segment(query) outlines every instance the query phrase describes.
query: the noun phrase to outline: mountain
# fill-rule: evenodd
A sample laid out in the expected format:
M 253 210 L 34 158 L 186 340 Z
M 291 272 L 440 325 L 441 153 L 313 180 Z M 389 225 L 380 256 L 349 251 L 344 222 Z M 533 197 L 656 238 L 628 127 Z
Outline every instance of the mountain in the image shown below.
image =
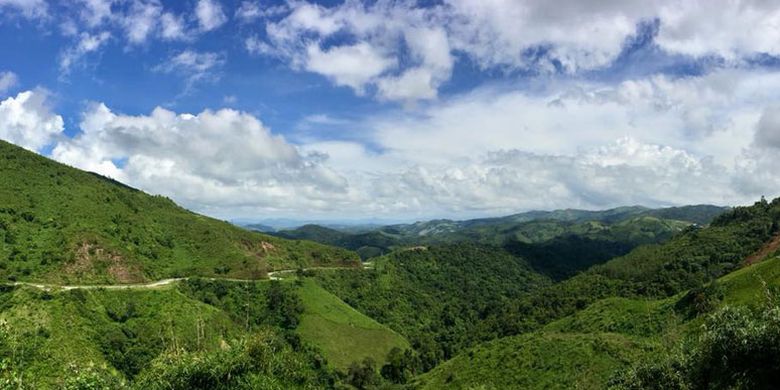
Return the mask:
M 180 276 L 225 276 L 235 278 L 262 278 L 268 270 L 321 265 L 357 265 L 357 257 L 352 252 L 309 242 L 292 242 L 238 228 L 228 223 L 193 213 L 178 206 L 167 198 L 149 195 L 110 179 L 60 164 L 0 140 L 0 269 L 0 278 L 7 280 L 40 281 L 55 283 L 133 283 Z
M 729 208 L 701 205 L 659 209 L 651 209 L 640 207 L 625 207 L 602 211 L 562 210 L 548 212 L 536 211 L 503 217 L 462 221 L 437 220 L 405 225 L 392 225 L 365 232 L 350 233 L 317 225 L 307 225 L 291 230 L 283 230 L 272 234 L 282 238 L 313 241 L 356 251 L 364 261 L 403 248 L 424 245 L 469 242 L 501 247 L 526 260 L 536 271 L 560 281 L 591 266 L 628 253 L 637 246 L 664 242 L 691 225 L 705 225 L 718 215 L 726 212 Z
M 416 387 L 424 389 L 453 388 L 604 388 L 625 389 L 648 388 L 775 388 L 780 309 L 776 287 L 780 285 L 780 257 L 775 256 L 761 263 L 754 264 L 723 276 L 701 288 L 685 291 L 665 299 L 649 300 L 609 298 L 598 301 L 583 310 L 554 322 L 535 332 L 501 339 L 477 346 L 416 379 Z
M 351 231 L 312 225 L 266 235 L 187 211 L 168 199 L 144 193 L 107 178 L 68 167 L 0 141 L 0 277 L 8 281 L 0 284 L 0 388 L 201 389 L 266 388 L 498 388 L 772 388 L 780 369 L 780 199 L 727 210 L 710 206 L 653 209 L 627 207 L 603 211 L 560 210 L 467 221 L 442 220 Z M 371 261 L 361 264 L 352 248 Z
M 310 224 L 299 227 L 293 230 L 284 230 L 272 233 L 275 236 L 287 239 L 296 240 L 306 240 L 339 247 L 355 251 L 364 260 L 383 255 L 391 251 L 401 243 L 394 237 L 390 236 L 379 230 L 375 230 L 364 232 L 350 233 L 318 225 Z
M 416 379 L 415 386 L 425 389 L 452 388 L 606 388 L 610 386 L 619 389 L 654 388 L 773 388 L 780 348 L 780 310 L 778 289 L 780 279 L 780 198 L 770 203 L 762 201 L 750 207 L 740 207 L 715 219 L 709 228 L 692 228 L 665 244 L 641 248 L 564 282 L 547 287 L 529 295 L 517 307 L 522 313 L 515 317 L 527 320 L 534 316 L 542 325 L 519 334 L 476 346 Z
M 571 209 L 551 211 L 534 211 L 502 217 L 467 220 L 463 221 L 436 220 L 403 225 L 390 225 L 379 230 L 391 235 L 397 236 L 402 240 L 419 240 L 429 242 L 450 242 L 467 239 L 475 240 L 485 243 L 500 243 L 513 239 L 525 242 L 540 242 L 584 228 L 594 222 L 601 226 L 608 226 L 633 220 L 639 220 L 645 217 L 654 217 L 658 219 L 704 225 L 718 215 L 728 210 L 728 208 L 703 205 L 661 209 L 650 209 L 638 206 L 618 208 L 600 211 L 592 211 Z M 531 234 L 522 234 L 525 232 L 535 232 Z

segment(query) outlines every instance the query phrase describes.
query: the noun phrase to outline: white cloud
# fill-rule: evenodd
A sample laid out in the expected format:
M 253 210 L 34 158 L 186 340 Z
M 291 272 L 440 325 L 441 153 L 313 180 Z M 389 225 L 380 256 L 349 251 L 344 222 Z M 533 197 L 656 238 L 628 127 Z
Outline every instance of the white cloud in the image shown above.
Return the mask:
M 287 11 L 287 5 L 273 5 L 263 6 L 259 1 L 242 1 L 241 5 L 237 9 L 235 13 L 235 18 L 244 23 L 252 22 L 256 20 L 279 15 Z
M 112 35 L 107 31 L 105 31 L 94 34 L 84 32 L 80 34 L 79 39 L 75 46 L 68 49 L 61 53 L 59 63 L 60 69 L 63 74 L 69 73 L 73 66 L 81 60 L 87 54 L 97 51 L 108 42 Z
M 357 121 L 320 114 L 303 119 L 307 127 L 360 128 L 359 139 L 332 139 L 333 132 L 309 131 L 296 145 L 273 133 L 252 115 L 232 110 L 206 111 L 196 114 L 178 114 L 158 107 L 149 115 L 134 116 L 118 114 L 99 103 L 84 113 L 80 136 L 60 139 L 52 154 L 58 160 L 107 175 L 154 193 L 166 194 L 188 206 L 217 216 L 232 217 L 252 215 L 350 217 L 371 216 L 397 218 L 466 217 L 565 207 L 602 208 L 631 204 L 658 206 L 697 203 L 742 204 L 763 195 L 779 195 L 780 174 L 774 166 L 780 141 L 777 109 L 765 103 L 780 100 L 780 74 L 725 70 L 700 77 L 676 78 L 661 76 L 627 81 L 617 85 L 576 82 L 557 84 L 535 92 L 487 88 L 455 98 L 447 98 L 413 111 L 399 110 Z M 62 120 L 52 114 L 40 116 L 54 121 L 40 141 L 25 132 L 40 127 L 31 120 L 20 121 L 10 138 L 36 149 L 61 132 Z M 20 95 L 3 103 L 3 112 L 18 112 L 28 97 Z M 206 71 L 194 52 L 172 61 Z
M 47 92 L 43 90 L 21 92 L 15 97 L 10 97 L 0 102 L 0 138 L 32 150 L 37 150 L 51 143 L 63 130 L 63 119 L 58 115 L 52 113 L 46 102 Z
M 122 19 L 122 24 L 128 41 L 132 44 L 140 44 L 144 43 L 157 27 L 162 10 L 162 6 L 157 1 L 150 1 L 134 0 L 127 14 Z
M 80 17 L 89 27 L 93 28 L 99 26 L 113 17 L 111 6 L 114 4 L 114 0 L 81 0 L 83 7 L 80 12 Z
M 179 75 L 187 80 L 188 88 L 193 86 L 195 83 L 205 81 L 213 81 L 219 79 L 218 69 L 224 65 L 225 61 L 224 55 L 218 53 L 208 52 L 198 52 L 191 50 L 185 50 L 171 57 L 165 62 L 154 67 L 153 70 L 159 72 Z
M 0 10 L 6 8 L 19 13 L 26 18 L 33 19 L 44 18 L 48 17 L 48 5 L 45 0 L 0 0 Z
M 161 28 L 160 34 L 163 39 L 170 40 L 187 40 L 189 37 L 186 31 L 185 23 L 182 17 L 181 17 L 169 12 L 164 12 L 160 18 Z
M 18 84 L 18 77 L 15 73 L 8 71 L 2 71 L 0 74 L 0 95 L 4 94 L 12 88 Z
M 351 46 L 342 46 L 333 48 L 323 52 L 317 44 L 310 45 L 307 50 L 306 69 L 323 75 L 331 79 L 337 85 L 350 87 L 361 95 L 366 84 L 396 64 L 394 59 L 386 58 L 373 47 L 362 42 Z
M 81 125 L 82 135 L 59 143 L 52 152 L 53 157 L 60 161 L 110 176 L 155 193 L 162 193 L 200 210 L 234 210 L 246 207 L 268 211 L 282 211 L 326 208 L 348 199 L 345 179 L 321 164 L 319 158 L 302 155 L 297 148 L 271 132 L 253 116 L 233 110 L 205 111 L 196 115 L 175 113 L 158 107 L 149 116 L 130 116 L 113 113 L 104 104 L 93 104 L 85 114 Z M 117 167 L 113 161 L 126 158 L 126 164 Z
M 571 74 L 608 67 L 616 60 L 642 23 L 659 23 L 655 43 L 665 52 L 696 57 L 715 56 L 736 64 L 760 54 L 780 55 L 780 8 L 772 2 L 762 0 L 690 2 L 668 1 L 592 1 L 570 0 L 551 2 L 526 2 L 510 0 L 447 0 L 439 5 L 420 7 L 411 2 L 372 2 L 348 1 L 334 7 L 325 7 L 306 1 L 290 2 L 290 9 L 281 20 L 266 22 L 266 39 L 254 35 L 247 39 L 246 46 L 251 53 L 283 57 L 295 68 L 322 74 L 341 86 L 350 69 L 345 69 L 340 80 L 318 70 L 323 66 L 309 67 L 307 54 L 312 46 L 326 47 L 323 43 L 336 36 L 371 46 L 373 50 L 400 64 L 398 71 L 371 78 L 369 85 L 376 85 L 379 99 L 410 101 L 434 99 L 440 86 L 450 78 L 455 54 L 471 60 L 483 69 L 526 70 L 541 74 L 562 72 Z M 246 2 L 241 7 L 247 15 L 258 17 L 257 4 Z M 355 88 L 356 93 L 362 93 L 364 88 Z
M 338 85 L 351 87 L 357 94 L 364 94 L 369 86 L 375 88 L 380 98 L 410 102 L 435 98 L 438 87 L 449 78 L 454 62 L 446 32 L 443 27 L 437 24 L 430 12 L 411 8 L 405 3 L 392 3 L 383 2 L 367 5 L 356 2 L 347 2 L 332 9 L 304 2 L 294 2 L 287 16 L 276 22 L 269 22 L 266 26 L 267 40 L 252 36 L 246 40 L 246 47 L 251 53 L 275 56 L 288 60 L 294 68 L 321 74 Z M 354 42 L 334 46 L 326 44 L 328 39 L 338 34 L 354 37 Z M 366 66 L 361 66 L 360 61 L 365 61 Z M 403 68 L 397 67 L 403 63 Z
M 780 107 L 776 106 L 772 106 L 764 111 L 758 123 L 755 136 L 754 144 L 757 148 L 766 149 L 771 149 L 780 150 Z
M 199 0 L 196 6 L 195 14 L 199 23 L 201 30 L 206 31 L 210 31 L 220 27 L 227 21 L 227 17 L 223 11 L 220 2 L 213 0 Z
M 761 53 L 780 56 L 780 8 L 776 2 L 760 0 L 745 0 L 739 1 L 717 0 L 704 2 L 668 2 L 661 7 L 658 13 L 662 23 L 657 42 L 667 51 L 695 56 L 716 55 L 732 60 Z

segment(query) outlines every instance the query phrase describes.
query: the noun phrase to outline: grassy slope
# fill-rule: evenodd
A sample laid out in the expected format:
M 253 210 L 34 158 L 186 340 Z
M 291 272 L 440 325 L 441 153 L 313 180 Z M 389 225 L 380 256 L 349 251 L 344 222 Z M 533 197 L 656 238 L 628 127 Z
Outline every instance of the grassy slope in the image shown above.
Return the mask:
M 115 354 L 125 347 L 157 353 L 174 346 L 187 350 L 215 350 L 227 339 L 238 334 L 238 329 L 225 314 L 212 307 L 185 297 L 174 288 L 167 287 L 155 290 L 132 291 L 106 290 L 74 291 L 50 294 L 29 288 L 22 288 L 3 294 L 0 321 L 5 323 L 12 341 L 28 357 L 24 372 L 28 383 L 33 383 L 38 387 L 57 387 L 60 379 L 72 370 L 71 365 L 84 367 L 92 364 L 105 367 L 121 375 L 111 364 L 127 364 L 130 354 L 126 357 L 116 355 L 109 357 L 104 351 L 110 351 Z M 203 329 L 201 341 L 196 335 L 199 322 Z M 123 317 L 129 306 L 134 307 L 129 316 Z
M 475 245 L 457 244 L 430 247 L 426 249 L 399 251 L 375 260 L 372 269 L 357 271 L 322 272 L 315 275 L 319 284 L 355 308 L 400 333 L 413 342 L 428 339 L 435 340 L 442 357 L 448 357 L 465 347 L 496 337 L 492 318 L 494 314 L 513 300 L 531 291 L 550 284 L 548 279 L 532 271 L 526 263 L 499 249 Z
M 404 338 L 388 328 L 365 316 L 346 304 L 337 297 L 321 288 L 313 281 L 307 279 L 298 291 L 303 301 L 305 310 L 302 316 L 301 323 L 297 329 L 302 338 L 321 349 L 332 366 L 345 371 L 353 361 L 362 361 L 364 357 L 369 357 L 380 364 L 384 362 L 390 350 L 394 347 L 405 349 L 409 348 L 409 344 Z
M 0 295 L 0 323 L 4 323 L 12 344 L 18 346 L 18 353 L 26 356 L 24 368 L 25 381 L 42 388 L 57 388 L 63 375 L 73 370 L 71 366 L 84 367 L 92 365 L 104 367 L 120 376 L 130 370 L 141 371 L 154 357 L 166 351 L 177 350 L 196 352 L 218 351 L 228 343 L 247 334 L 244 325 L 220 309 L 184 295 L 174 285 L 148 290 L 81 290 L 47 293 L 31 288 L 17 288 Z M 356 311 L 309 280 L 297 289 L 305 310 L 297 331 L 303 341 L 320 349 L 332 368 L 346 370 L 350 363 L 369 357 L 382 364 L 392 347 L 408 348 L 408 342 L 396 333 Z M 260 286 L 268 286 L 269 282 L 263 281 Z
M 240 229 L 228 223 L 189 212 L 163 197 L 149 195 L 106 178 L 65 166 L 0 140 L 0 273 L 1 279 L 45 281 L 55 283 L 126 283 L 183 275 L 220 275 L 239 278 L 262 278 L 267 270 L 312 265 L 357 264 L 357 257 L 353 252 L 304 241 L 289 241 Z
M 682 293 L 669 298 L 660 300 L 642 300 L 619 298 L 610 298 L 599 301 L 572 315 L 549 324 L 540 332 L 505 338 L 481 345 L 460 355 L 419 378 L 418 383 L 424 388 L 551 388 L 572 388 L 577 385 L 586 385 L 582 388 L 602 388 L 615 370 L 626 366 L 634 359 L 675 344 L 685 335 L 698 332 L 702 317 L 689 318 L 674 308 L 686 294 Z M 780 258 L 776 257 L 733 272 L 718 279 L 724 295 L 719 305 L 763 305 L 767 298 L 767 288 L 780 288 Z
M 423 389 L 554 389 L 600 389 L 612 371 L 629 363 L 646 351 L 652 350 L 653 346 L 640 339 L 614 334 L 588 334 L 533 333 L 501 339 L 481 345 L 449 361 L 419 378 L 416 384 Z

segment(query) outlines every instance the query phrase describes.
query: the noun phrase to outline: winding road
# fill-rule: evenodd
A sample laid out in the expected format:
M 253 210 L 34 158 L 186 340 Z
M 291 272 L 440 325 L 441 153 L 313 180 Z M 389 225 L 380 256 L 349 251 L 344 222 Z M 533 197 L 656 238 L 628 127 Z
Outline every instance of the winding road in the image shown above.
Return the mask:
M 169 278 L 147 283 L 129 284 L 99 285 L 60 285 L 46 284 L 31 282 L 21 282 L 5 283 L 4 286 L 25 286 L 37 288 L 46 291 L 66 291 L 79 289 L 83 290 L 98 289 L 118 290 L 129 289 L 151 289 L 165 286 L 182 281 L 196 278 L 214 281 L 245 282 L 253 282 L 267 280 L 282 280 L 281 275 L 295 273 L 299 269 L 285 269 L 269 272 L 267 273 L 268 279 L 243 279 L 225 278 L 203 277 L 191 277 Z M 354 267 L 312 267 L 303 269 L 305 271 L 320 270 L 357 269 Z

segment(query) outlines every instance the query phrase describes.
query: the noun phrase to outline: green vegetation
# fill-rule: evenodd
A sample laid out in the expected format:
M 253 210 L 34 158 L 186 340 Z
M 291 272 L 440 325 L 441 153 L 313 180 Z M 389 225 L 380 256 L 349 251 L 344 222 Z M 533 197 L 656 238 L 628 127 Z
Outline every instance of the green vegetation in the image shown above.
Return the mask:
M 117 385 L 150 388 L 307 388 L 329 387 L 339 380 L 339 375 L 346 376 L 351 363 L 368 358 L 382 365 L 392 349 L 408 349 L 408 343 L 399 335 L 354 310 L 310 281 L 298 282 L 290 281 L 234 282 L 193 279 L 181 282 L 178 287 L 136 290 L 75 290 L 50 293 L 27 287 L 6 289 L 0 296 L 0 379 L 26 384 L 35 388 L 56 388 L 72 381 L 108 381 Z
M 616 334 L 570 334 L 542 332 L 501 339 L 481 345 L 447 362 L 429 373 L 418 378 L 416 385 L 423 389 L 469 389 L 473 388 L 490 389 L 595 389 L 602 388 L 614 370 L 624 366 L 655 347 L 641 340 Z
M 455 244 L 395 252 L 385 257 L 377 258 L 372 269 L 357 271 L 324 272 L 315 274 L 317 281 L 351 306 L 406 336 L 420 355 L 423 370 L 429 369 L 444 359 L 452 357 L 459 351 L 480 341 L 493 339 L 504 332 L 499 329 L 505 325 L 496 322 L 496 316 L 505 307 L 528 292 L 550 284 L 549 280 L 532 271 L 525 262 L 500 249 L 468 244 Z
M 404 388 L 610 388 L 770 388 L 780 371 L 780 198 L 726 211 L 709 205 L 655 210 L 628 207 L 598 212 L 571 210 L 526 213 L 507 217 L 466 221 L 438 221 L 382 227 L 362 232 L 343 232 L 313 225 L 280 234 L 295 241 L 243 230 L 184 210 L 165 198 L 151 196 L 97 175 L 77 171 L 0 141 L 0 279 L 55 284 L 135 283 L 183 275 L 186 279 L 158 287 L 57 289 L 47 290 L 27 284 L 0 284 L 0 389 L 105 389 Z M 298 270 L 274 275 L 282 280 L 238 280 L 264 278 L 271 269 Z M 357 254 L 349 249 L 374 260 L 361 269 Z M 342 247 L 335 248 L 308 241 L 314 240 Z
M 188 296 L 219 308 L 230 315 L 234 322 L 250 330 L 261 328 L 265 326 L 279 326 L 285 330 L 296 331 L 287 337 L 299 338 L 305 343 L 318 348 L 331 367 L 345 372 L 351 363 L 369 358 L 382 364 L 392 348 L 409 348 L 406 340 L 391 330 L 358 312 L 311 281 L 296 281 L 292 280 L 246 283 L 193 279 L 182 283 L 180 289 Z
M 569 388 L 578 386 L 588 388 L 645 389 L 732 389 L 771 388 L 780 370 L 780 294 L 780 258 L 772 258 L 728 274 L 710 282 L 667 298 L 655 300 L 612 297 L 600 300 L 573 314 L 552 322 L 535 332 L 500 339 L 471 349 L 419 378 L 418 383 L 424 388 Z M 628 343 L 600 341 L 597 345 L 611 345 L 603 349 L 582 350 L 583 341 L 595 337 L 615 338 L 632 341 Z M 559 344 L 541 344 L 552 338 Z
M 714 279 L 737 269 L 747 257 L 758 251 L 779 232 L 780 198 L 770 203 L 763 200 L 750 207 L 739 207 L 715 219 L 707 228 L 691 227 L 664 244 L 641 246 L 628 254 L 592 268 L 565 281 L 536 291 L 523 299 L 513 302 L 513 307 L 508 308 L 503 315 L 513 318 L 515 322 L 524 322 L 531 327 L 570 315 L 601 299 L 612 297 L 641 298 L 665 298 L 701 286 Z M 505 317 L 502 322 L 514 321 Z
M 383 364 L 391 351 L 395 348 L 402 350 L 409 349 L 409 343 L 400 335 L 359 312 L 347 305 L 337 297 L 324 290 L 311 280 L 307 280 L 298 289 L 304 304 L 304 309 L 301 322 L 297 330 L 302 338 L 320 349 L 327 358 L 332 367 L 346 371 L 353 362 L 369 358 L 379 364 Z
M 0 267 L 0 278 L 8 280 L 31 280 L 55 283 L 129 283 L 185 275 L 222 276 L 238 278 L 263 278 L 270 269 L 306 267 L 314 265 L 357 264 L 357 257 L 351 252 L 304 241 L 292 242 L 244 230 L 227 223 L 195 214 L 178 206 L 166 198 L 148 195 L 109 179 L 62 165 L 7 143 L 0 141 Z
M 533 212 L 498 218 L 461 221 L 437 220 L 406 225 L 395 225 L 376 228 L 368 231 L 352 233 L 315 225 L 306 225 L 296 229 L 272 233 L 282 238 L 309 240 L 356 251 L 365 260 L 409 247 L 464 242 L 502 247 L 518 257 L 525 259 L 536 271 L 558 280 L 563 280 L 591 266 L 628 253 L 637 246 L 664 242 L 693 224 L 706 224 L 727 209 L 713 206 L 689 206 L 654 210 L 638 207 L 622 208 L 597 212 L 574 210 L 566 210 L 551 212 Z

